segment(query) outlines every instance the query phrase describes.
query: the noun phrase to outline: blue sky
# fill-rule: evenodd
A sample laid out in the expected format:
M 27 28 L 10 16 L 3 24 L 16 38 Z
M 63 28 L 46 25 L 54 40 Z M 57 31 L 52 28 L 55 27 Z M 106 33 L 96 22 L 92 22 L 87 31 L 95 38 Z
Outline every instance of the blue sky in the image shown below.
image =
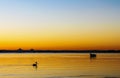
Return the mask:
M 25 43 L 27 40 L 32 46 L 34 42 L 38 45 L 37 43 L 43 42 L 39 47 L 43 47 L 42 46 L 46 41 L 46 45 L 56 45 L 52 48 L 56 48 L 54 47 L 57 46 L 57 48 L 61 47 L 65 47 L 62 44 L 63 42 L 66 48 L 67 47 L 69 47 L 73 45 L 73 47 L 90 48 L 90 46 L 85 46 L 86 45 L 94 44 L 91 48 L 98 46 L 99 48 L 103 46 L 107 48 L 114 46 L 115 47 L 119 47 L 120 41 L 120 36 L 117 35 L 120 33 L 120 0 L 0 0 L 0 32 L 1 38 L 0 42 L 3 42 L 4 45 L 8 45 L 7 42 L 11 43 L 15 43 L 19 41 Z M 22 44 L 16 43 L 20 46 Z M 83 46 L 85 47 L 81 47 L 80 45 L 85 45 Z M 52 44 L 53 41 L 55 41 L 54 44 Z M 107 43 L 104 46 L 103 43 Z M 47 44 L 48 41 L 49 44 Z M 27 42 L 26 45 L 27 47 Z

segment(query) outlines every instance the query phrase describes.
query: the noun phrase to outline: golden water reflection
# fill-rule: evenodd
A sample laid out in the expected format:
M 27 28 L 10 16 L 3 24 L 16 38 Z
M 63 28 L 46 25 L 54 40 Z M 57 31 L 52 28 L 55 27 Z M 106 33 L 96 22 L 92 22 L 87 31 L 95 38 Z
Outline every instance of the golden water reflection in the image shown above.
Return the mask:
M 53 53 L 49 54 L 39 53 L 34 54 L 30 53 L 25 53 L 23 54 L 0 54 L 0 78 L 97 78 L 114 77 L 120 77 L 120 54 L 97 54 L 97 58 L 93 59 L 91 59 L 89 58 L 89 54 L 51 54 Z M 37 61 L 38 62 L 38 66 L 37 69 L 34 65 L 34 67 L 31 65 Z

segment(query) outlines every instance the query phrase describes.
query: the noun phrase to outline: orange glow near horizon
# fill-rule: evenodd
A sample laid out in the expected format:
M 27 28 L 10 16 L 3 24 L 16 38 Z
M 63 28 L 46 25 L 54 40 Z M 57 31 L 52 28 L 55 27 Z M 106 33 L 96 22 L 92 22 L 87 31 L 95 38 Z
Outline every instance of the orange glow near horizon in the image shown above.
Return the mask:
M 73 31 L 69 33 L 62 33 L 57 32 L 55 33 L 51 31 L 48 31 L 48 35 L 47 33 L 41 34 L 38 36 L 33 34 L 38 34 L 36 33 L 32 34 L 31 32 L 30 34 L 24 33 L 17 33 L 20 35 L 17 35 L 13 33 L 12 33 L 9 35 L 2 36 L 0 40 L 0 49 L 16 49 L 20 48 L 25 49 L 32 49 L 30 48 L 36 49 L 53 50 L 89 50 L 87 49 L 92 50 L 94 50 L 99 49 L 97 50 L 104 49 L 120 49 L 120 40 L 119 42 L 120 37 L 116 35 L 114 35 L 118 32 L 104 31 L 102 32 L 98 31 L 94 31 L 90 30 L 92 31 L 88 31 L 84 33 L 83 31 L 74 31 L 74 34 Z M 71 30 L 67 31 L 69 32 Z

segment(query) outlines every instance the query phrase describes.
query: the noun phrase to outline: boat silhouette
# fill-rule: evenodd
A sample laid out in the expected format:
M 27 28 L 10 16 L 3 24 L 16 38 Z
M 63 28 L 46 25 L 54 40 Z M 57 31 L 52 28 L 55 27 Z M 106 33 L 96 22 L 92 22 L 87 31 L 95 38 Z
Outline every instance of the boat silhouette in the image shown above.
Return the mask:
M 90 53 L 90 58 L 96 58 L 96 54 L 92 53 Z

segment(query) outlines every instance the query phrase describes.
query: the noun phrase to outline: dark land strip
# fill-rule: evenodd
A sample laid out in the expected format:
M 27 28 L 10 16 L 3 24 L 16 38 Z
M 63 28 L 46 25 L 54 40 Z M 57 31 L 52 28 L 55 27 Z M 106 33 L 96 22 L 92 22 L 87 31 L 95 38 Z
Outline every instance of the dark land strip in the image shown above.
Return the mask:
M 120 53 L 120 50 L 33 50 L 35 49 L 25 50 L 20 49 L 16 50 L 0 50 L 0 53 Z

